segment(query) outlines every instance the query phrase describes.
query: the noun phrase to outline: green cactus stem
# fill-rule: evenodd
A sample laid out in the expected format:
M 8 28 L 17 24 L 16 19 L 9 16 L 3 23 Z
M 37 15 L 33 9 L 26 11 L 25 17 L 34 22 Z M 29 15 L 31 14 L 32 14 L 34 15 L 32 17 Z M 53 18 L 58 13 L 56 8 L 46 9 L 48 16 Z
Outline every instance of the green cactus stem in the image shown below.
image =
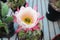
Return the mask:
M 2 20 L 0 20 L 0 23 L 2 23 Z
M 60 0 L 55 3 L 57 8 L 60 8 Z
M 0 17 L 0 28 L 3 27 L 8 35 L 9 33 L 8 26 L 9 28 L 8 23 L 9 23 L 13 21 L 13 17 L 11 16 L 9 16 L 7 17 L 8 12 L 9 8 L 7 4 L 2 2 L 1 3 L 1 7 L 0 12 L 1 10 Z
M 2 2 L 1 3 L 1 16 L 4 17 L 7 15 L 9 8 L 7 4 Z
M 11 16 L 10 16 L 6 18 L 5 21 L 7 23 L 9 23 L 13 21 L 13 17 Z
M 8 0 L 8 2 L 7 3 L 10 8 L 12 8 L 12 10 L 16 10 L 17 6 L 18 8 L 24 5 L 26 1 L 24 0 Z
M 0 23 L 0 27 L 4 27 L 7 34 L 9 33 L 8 30 L 7 25 L 4 23 Z

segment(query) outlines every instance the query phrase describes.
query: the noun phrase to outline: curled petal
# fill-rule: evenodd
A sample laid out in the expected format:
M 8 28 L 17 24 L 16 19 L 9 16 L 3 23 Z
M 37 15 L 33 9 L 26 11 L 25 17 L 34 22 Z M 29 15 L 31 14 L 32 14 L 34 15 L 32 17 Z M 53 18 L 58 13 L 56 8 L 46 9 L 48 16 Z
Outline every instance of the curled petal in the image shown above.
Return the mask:
M 35 30 L 39 30 L 41 28 L 37 25 L 40 25 L 38 24 L 31 29 Z
M 13 16 L 14 19 L 13 22 L 17 22 L 16 18 L 17 17 Z
M 40 19 L 39 17 L 38 20 L 42 20 L 44 17 L 43 15 Z
M 29 5 L 27 2 L 26 3 L 25 7 L 28 7 Z
M 17 30 L 16 29 L 15 33 L 21 32 L 20 31 L 22 28 L 20 25 Z
M 36 24 L 41 20 L 43 20 L 44 16 L 40 17 L 42 18 L 38 18 L 35 24 Z

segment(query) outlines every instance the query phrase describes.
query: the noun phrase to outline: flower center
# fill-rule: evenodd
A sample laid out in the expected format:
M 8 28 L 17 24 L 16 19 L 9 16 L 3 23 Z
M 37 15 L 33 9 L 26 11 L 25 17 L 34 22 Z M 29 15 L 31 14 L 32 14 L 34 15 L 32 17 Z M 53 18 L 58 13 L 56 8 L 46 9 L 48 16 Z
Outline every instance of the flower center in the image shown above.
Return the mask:
M 27 17 L 28 18 L 25 18 L 24 22 L 28 24 L 32 23 L 31 22 L 31 19 Z
M 32 14 L 30 13 L 32 12 L 27 11 L 29 12 L 24 12 L 24 14 L 22 14 L 21 19 L 24 23 L 28 24 L 28 25 L 33 23 L 34 22 L 34 18 Z

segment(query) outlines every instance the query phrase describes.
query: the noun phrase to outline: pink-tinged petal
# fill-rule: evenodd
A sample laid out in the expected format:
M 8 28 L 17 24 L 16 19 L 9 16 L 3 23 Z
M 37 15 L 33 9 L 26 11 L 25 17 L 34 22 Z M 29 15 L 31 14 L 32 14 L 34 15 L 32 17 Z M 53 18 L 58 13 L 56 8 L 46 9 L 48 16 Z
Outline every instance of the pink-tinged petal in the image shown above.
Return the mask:
M 39 30 L 40 28 L 38 25 L 38 24 L 32 28 L 34 29 L 32 30 Z
M 19 8 L 17 6 L 17 10 L 19 13 Z
M 14 19 L 13 22 L 17 22 L 16 18 L 17 17 L 13 16 Z
M 31 28 L 27 28 L 23 31 L 25 31 L 25 33 L 29 31 L 33 31 L 33 29 Z
M 20 9 L 20 10 L 24 10 L 26 8 L 22 6 Z
M 39 17 L 38 20 L 42 20 L 44 17 L 43 15 L 40 19 Z
M 14 19 L 13 22 L 17 23 L 17 21 L 18 20 Z
M 29 28 L 30 31 L 32 31 L 32 28 Z
M 37 25 L 39 21 L 38 18 L 35 24 Z
M 33 32 L 34 31 L 33 27 L 31 31 Z
M 36 26 L 32 29 L 36 30 L 41 29 L 37 26 Z
M 29 5 L 27 2 L 26 3 L 25 7 L 28 7 Z
M 36 10 L 39 8 L 36 6 L 35 5 L 33 9 Z
M 42 18 L 38 18 L 35 24 L 39 23 L 38 22 L 44 18 L 44 16 L 40 17 Z
M 24 30 L 25 33 L 30 30 L 27 28 L 25 29 Z
M 20 25 L 17 30 L 16 29 L 15 33 L 21 32 L 20 31 L 22 28 Z

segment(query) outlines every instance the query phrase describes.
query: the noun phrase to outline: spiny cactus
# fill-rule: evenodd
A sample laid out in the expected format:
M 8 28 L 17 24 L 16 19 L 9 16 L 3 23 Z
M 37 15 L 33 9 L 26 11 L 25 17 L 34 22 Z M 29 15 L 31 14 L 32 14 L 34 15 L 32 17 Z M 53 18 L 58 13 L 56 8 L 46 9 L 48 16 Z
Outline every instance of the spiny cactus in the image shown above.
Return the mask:
M 60 0 L 58 0 L 55 4 L 57 8 L 60 8 Z
M 35 31 L 31 32 L 33 31 L 28 31 L 26 34 L 24 31 L 20 31 L 18 35 L 19 36 L 19 40 L 20 38 L 21 40 L 25 38 L 25 40 L 38 40 L 41 35 L 41 31 L 39 30 L 36 31 L 35 29 Z
M 11 16 L 9 16 L 7 17 L 8 12 L 9 8 L 7 4 L 2 2 L 1 3 L 1 8 L 0 12 L 1 10 L 0 17 L 0 28 L 3 27 L 4 27 L 7 34 L 9 33 L 8 29 L 8 25 L 7 27 L 8 23 L 9 23 L 13 21 L 13 17 Z
M 8 0 L 7 2 L 10 8 L 11 6 L 12 10 L 16 10 L 16 8 L 24 5 L 26 1 L 24 0 Z

